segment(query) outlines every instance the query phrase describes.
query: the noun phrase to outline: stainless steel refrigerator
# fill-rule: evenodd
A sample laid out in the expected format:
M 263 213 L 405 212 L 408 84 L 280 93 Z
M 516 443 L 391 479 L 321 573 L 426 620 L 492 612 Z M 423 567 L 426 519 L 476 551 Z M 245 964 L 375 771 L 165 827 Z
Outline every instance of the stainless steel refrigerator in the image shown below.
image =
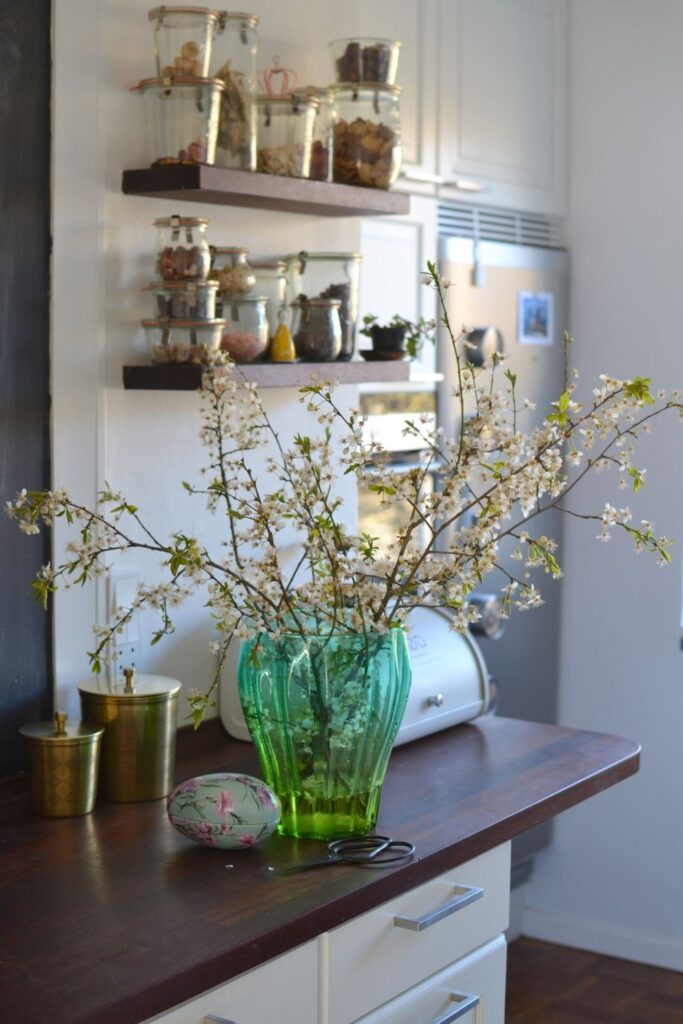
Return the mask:
M 519 427 L 529 430 L 551 410 L 549 406 L 562 392 L 564 368 L 562 336 L 568 328 L 568 256 L 559 245 L 555 225 L 538 220 L 531 225 L 533 244 L 496 240 L 499 236 L 525 239 L 524 224 L 513 214 L 482 222 L 468 209 L 462 219 L 446 208 L 440 215 L 440 274 L 451 283 L 446 293 L 449 318 L 455 329 L 468 328 L 475 345 L 471 355 L 476 361 L 479 351 L 501 346 L 506 356 L 505 366 L 518 374 L 518 393 L 536 404 L 536 410 L 525 413 Z M 556 717 L 559 651 L 559 626 L 561 583 L 540 572 L 534 579 L 546 600 L 542 607 L 532 611 L 512 613 L 502 637 L 496 640 L 478 639 L 489 670 L 499 688 L 499 715 L 541 722 L 553 722 Z M 438 369 L 445 377 L 438 387 L 438 420 L 451 436 L 458 428 L 458 403 L 453 399 L 454 363 L 446 331 L 440 330 L 438 345 Z M 529 860 L 535 850 L 549 841 L 549 825 L 516 839 L 512 853 L 521 875 L 529 868 Z M 535 527 L 561 542 L 561 516 L 552 510 L 536 520 Z M 486 577 L 485 590 L 496 591 L 506 582 L 502 575 Z M 464 226 L 474 238 L 449 233 Z M 508 556 L 514 545 L 503 545 L 503 559 Z

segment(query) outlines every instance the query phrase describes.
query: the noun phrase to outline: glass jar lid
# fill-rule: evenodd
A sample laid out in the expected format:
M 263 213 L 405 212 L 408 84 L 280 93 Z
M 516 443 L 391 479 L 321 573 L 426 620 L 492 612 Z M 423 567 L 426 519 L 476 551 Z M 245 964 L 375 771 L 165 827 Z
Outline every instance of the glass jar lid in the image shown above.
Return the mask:
M 224 10 L 218 12 L 220 28 L 223 28 L 226 23 L 235 22 L 245 23 L 248 28 L 257 28 L 260 19 L 258 15 L 242 12 L 235 12 Z
M 183 14 L 202 15 L 206 16 L 213 21 L 218 20 L 221 16 L 221 12 L 210 8 L 190 6 L 164 6 L 166 5 L 149 10 L 148 15 L 148 20 L 162 20 L 167 15 Z
M 63 745 L 74 745 L 91 742 L 104 733 L 104 727 L 83 722 L 75 723 L 68 723 L 66 713 L 56 712 L 54 721 L 48 722 L 31 723 L 23 726 L 19 729 L 20 733 L 29 740 L 44 743 Z
M 285 113 L 289 110 L 296 113 L 300 107 L 310 107 L 317 109 L 319 105 L 319 100 L 314 96 L 297 91 L 285 96 L 276 96 L 266 93 L 257 95 L 257 102 L 260 107 L 267 108 L 271 107 L 279 113 Z
M 157 328 L 168 329 L 169 327 L 176 328 L 188 328 L 197 331 L 204 329 L 213 329 L 224 326 L 226 322 L 224 319 L 190 320 L 184 320 L 171 318 L 160 320 L 142 320 L 140 325 L 146 328 Z
M 151 283 L 143 287 L 143 291 L 175 291 L 192 293 L 202 289 L 217 290 L 218 286 L 218 282 L 210 280 L 203 282 L 198 282 L 189 280 L 176 282 L 174 281 L 160 281 Z
M 401 41 L 375 37 L 368 37 L 352 36 L 333 40 L 328 43 L 329 47 L 349 42 L 354 42 L 364 44 L 380 44 L 388 46 L 401 48 Z
M 252 269 L 267 270 L 272 270 L 284 273 L 286 270 L 286 260 L 251 260 L 250 263 Z
M 190 86 L 195 87 L 203 85 L 214 85 L 220 87 L 221 91 L 225 91 L 225 84 L 221 78 L 210 78 L 168 75 L 170 76 L 148 78 L 140 81 L 133 89 L 144 91 L 144 89 L 156 86 L 160 86 L 167 89 L 178 87 Z
M 181 217 L 174 215 L 167 218 L 158 218 L 153 221 L 153 225 L 157 227 L 207 227 L 209 222 L 207 218 L 203 218 Z
M 153 674 L 133 674 L 132 681 L 132 690 L 127 688 L 129 682 L 118 682 L 113 685 L 108 685 L 105 681 L 98 678 L 89 679 L 78 684 L 78 689 L 81 693 L 98 696 L 108 700 L 112 698 L 133 701 L 143 699 L 171 696 L 179 692 L 182 685 L 180 681 L 169 677 Z
M 350 95 L 355 100 L 359 94 L 371 94 L 382 93 L 399 97 L 402 91 L 402 87 L 398 85 L 391 85 L 383 83 L 351 82 L 336 84 L 330 87 L 331 93 L 335 97 L 341 94 Z

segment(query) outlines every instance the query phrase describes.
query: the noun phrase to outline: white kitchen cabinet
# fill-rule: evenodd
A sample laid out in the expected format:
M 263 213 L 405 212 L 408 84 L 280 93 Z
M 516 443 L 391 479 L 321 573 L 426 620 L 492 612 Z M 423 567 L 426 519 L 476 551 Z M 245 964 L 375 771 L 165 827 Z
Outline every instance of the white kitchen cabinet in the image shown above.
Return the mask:
M 432 1021 L 461 1007 L 464 1024 L 504 1024 L 505 940 L 502 934 L 509 920 L 510 843 L 506 843 L 489 851 L 263 965 L 147 1021 L 146 1024 L 261 1024 L 274 1020 L 281 1024 L 349 1024 L 362 1019 L 362 1024 L 413 1024 L 417 1021 Z
M 443 187 L 442 196 L 559 216 L 565 211 L 567 131 L 567 0 L 439 0 L 439 174 L 445 182 L 460 180 L 461 189 Z M 462 191 L 469 184 L 479 191 Z

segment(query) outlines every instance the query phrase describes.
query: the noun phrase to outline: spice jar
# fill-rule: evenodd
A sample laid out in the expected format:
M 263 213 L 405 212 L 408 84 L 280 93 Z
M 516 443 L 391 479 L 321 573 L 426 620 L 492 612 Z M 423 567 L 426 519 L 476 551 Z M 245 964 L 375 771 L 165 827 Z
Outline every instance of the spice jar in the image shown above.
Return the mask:
M 220 344 L 221 349 L 228 352 L 232 359 L 241 363 L 254 361 L 264 353 L 268 343 L 268 327 L 266 317 L 266 306 L 267 300 L 265 296 L 247 296 L 239 298 L 227 299 L 223 302 L 223 317 L 225 323 Z
M 160 218 L 154 221 L 154 226 L 158 228 L 156 269 L 159 277 L 164 281 L 203 282 L 208 278 L 211 265 L 211 255 L 206 234 L 208 220 L 203 218 L 181 217 L 175 215 L 169 218 Z
M 313 180 L 326 181 L 332 181 L 332 159 L 334 116 L 334 102 L 332 89 L 308 86 L 296 91 L 302 94 L 315 97 L 318 101 L 318 106 L 314 118 L 312 133 L 311 162 L 308 177 Z
M 401 160 L 400 111 L 399 107 L 400 87 L 384 85 L 336 86 L 334 90 L 336 112 L 334 130 L 333 180 L 341 183 L 386 189 L 394 183 L 399 173 Z
M 182 164 L 214 164 L 218 129 L 220 100 L 224 87 L 221 79 L 166 77 L 145 79 L 138 84 L 137 88 L 144 97 L 146 114 L 149 161 L 151 166 Z
M 257 170 L 262 173 L 296 177 L 308 177 L 310 169 L 313 123 L 319 101 L 315 97 L 296 93 L 289 96 L 262 95 L 257 98 L 258 117 L 257 126 Z
M 360 266 L 362 257 L 360 253 L 312 253 L 303 251 L 287 257 L 287 289 L 290 302 L 303 298 L 336 299 L 340 300 L 339 314 L 342 333 L 342 343 L 338 359 L 342 361 L 349 361 L 354 354 L 356 325 L 358 314 Z
M 219 15 L 217 11 L 208 8 L 185 6 L 161 6 L 148 11 L 148 17 L 153 29 L 157 74 L 162 77 L 175 76 L 207 77 L 209 71 L 212 42 L 218 23 Z
M 216 294 L 219 286 L 216 281 L 198 282 L 168 282 L 148 284 L 144 290 L 152 293 L 153 299 L 152 317 L 160 319 L 213 320 L 216 316 Z
M 224 89 L 221 97 L 216 156 L 216 164 L 222 167 L 256 171 L 256 163 L 257 29 L 259 18 L 255 15 L 223 11 L 220 15 L 218 33 L 214 43 L 212 65 L 212 76 L 223 81 Z
M 335 40 L 330 43 L 336 76 L 337 83 L 365 83 L 395 85 L 396 76 L 401 42 L 384 39 L 355 38 Z
M 291 302 L 293 312 L 292 333 L 297 355 L 303 362 L 325 362 L 337 360 L 341 350 L 342 336 L 339 314 L 340 301 L 333 299 L 310 299 Z
M 212 260 L 211 271 L 211 278 L 217 282 L 220 295 L 218 309 L 221 316 L 221 296 L 238 296 L 245 295 L 253 289 L 256 279 L 252 269 L 247 260 L 248 250 L 241 247 L 211 247 Z
M 221 319 L 207 320 L 156 320 L 141 320 L 146 335 L 152 362 L 158 364 L 191 362 L 209 364 L 219 350 L 225 321 Z
M 271 261 L 251 261 L 251 267 L 256 278 L 255 289 L 258 294 L 267 297 L 266 313 L 269 337 L 273 336 L 278 326 L 280 311 L 285 308 L 286 283 L 286 262 L 279 260 Z

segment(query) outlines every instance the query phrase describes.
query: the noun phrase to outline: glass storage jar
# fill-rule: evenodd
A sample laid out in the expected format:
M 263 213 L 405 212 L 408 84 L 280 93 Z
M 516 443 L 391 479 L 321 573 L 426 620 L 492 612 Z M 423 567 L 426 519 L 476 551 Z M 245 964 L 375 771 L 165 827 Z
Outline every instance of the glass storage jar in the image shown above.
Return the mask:
M 143 94 L 145 104 L 149 161 L 151 166 L 195 163 L 214 164 L 219 118 L 220 99 L 224 89 L 221 79 L 168 77 L 143 79 L 136 88 Z
M 217 11 L 208 8 L 187 6 L 161 6 L 148 11 L 148 17 L 153 29 L 157 74 L 162 77 L 180 76 L 208 77 L 213 39 L 218 25 L 219 15 Z
M 291 305 L 293 310 L 292 335 L 298 358 L 305 362 L 327 362 L 336 360 L 339 356 L 342 344 L 342 333 L 339 315 L 340 301 L 336 299 L 311 299 L 294 301 Z
M 339 315 L 342 333 L 342 341 L 339 357 L 341 361 L 349 361 L 354 353 L 359 294 L 360 265 L 362 257 L 360 253 L 312 253 L 304 251 L 287 257 L 287 274 L 288 298 L 290 303 L 300 299 L 340 299 Z
M 365 83 L 395 85 L 401 42 L 386 39 L 356 38 L 334 40 L 330 44 L 337 83 Z
M 216 281 L 198 282 L 177 282 L 168 281 L 149 284 L 144 290 L 150 292 L 153 297 L 153 309 L 152 316 L 157 319 L 212 320 L 216 318 L 216 298 L 218 285 Z
M 238 298 L 226 299 L 223 303 L 223 316 L 225 325 L 222 332 L 221 348 L 228 353 L 235 362 L 251 362 L 257 359 L 264 353 L 268 343 L 268 329 L 266 317 L 266 308 L 267 298 L 263 296 L 246 296 Z
M 400 86 L 361 86 L 338 86 L 334 88 L 335 109 L 333 165 L 333 180 L 340 183 L 387 189 L 393 184 L 398 176 L 401 162 L 400 100 Z
M 259 19 L 256 15 L 223 11 L 220 15 L 218 33 L 214 42 L 212 64 L 212 76 L 222 80 L 225 87 L 221 97 L 216 154 L 216 165 L 222 167 L 256 171 L 257 28 Z
M 154 221 L 154 225 L 158 230 L 156 268 L 159 278 L 165 281 L 191 281 L 202 282 L 208 279 L 211 263 L 211 256 L 206 234 L 208 220 L 202 218 L 180 217 L 175 215 L 169 218 L 160 218 Z
M 279 260 L 271 261 L 252 261 L 251 266 L 256 278 L 255 289 L 258 294 L 267 297 L 266 313 L 269 337 L 272 338 L 278 326 L 280 313 L 285 307 L 286 283 L 286 262 Z
M 241 247 L 211 247 L 212 262 L 211 269 L 211 279 L 218 283 L 219 295 L 219 304 L 223 296 L 238 296 L 245 295 L 253 289 L 256 279 L 253 271 L 247 259 L 248 249 Z
M 334 113 L 333 93 L 330 88 L 324 88 L 312 86 L 307 86 L 295 91 L 305 95 L 310 95 L 316 98 L 319 104 L 313 121 L 311 157 L 309 178 L 313 180 L 326 181 L 332 181 L 332 160 Z
M 155 320 L 141 321 L 146 334 L 152 362 L 157 364 L 172 363 L 210 363 L 212 358 L 219 350 L 225 321 L 220 319 L 207 321 L 185 320 Z
M 313 122 L 319 101 L 314 97 L 296 93 L 289 96 L 260 95 L 257 101 L 258 116 L 257 133 L 257 170 L 262 173 L 305 178 L 309 176 L 311 156 Z

